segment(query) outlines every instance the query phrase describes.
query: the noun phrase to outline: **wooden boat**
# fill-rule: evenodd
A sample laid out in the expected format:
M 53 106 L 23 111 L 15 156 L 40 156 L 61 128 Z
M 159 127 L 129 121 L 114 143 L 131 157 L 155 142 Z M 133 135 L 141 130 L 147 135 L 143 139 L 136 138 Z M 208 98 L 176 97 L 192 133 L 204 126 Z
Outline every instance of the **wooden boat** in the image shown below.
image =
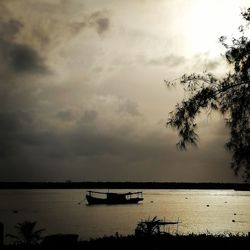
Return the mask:
M 143 200 L 143 193 L 141 192 L 133 192 L 121 193 L 105 192 L 87 191 L 86 198 L 88 202 L 89 205 L 96 204 L 135 204 Z

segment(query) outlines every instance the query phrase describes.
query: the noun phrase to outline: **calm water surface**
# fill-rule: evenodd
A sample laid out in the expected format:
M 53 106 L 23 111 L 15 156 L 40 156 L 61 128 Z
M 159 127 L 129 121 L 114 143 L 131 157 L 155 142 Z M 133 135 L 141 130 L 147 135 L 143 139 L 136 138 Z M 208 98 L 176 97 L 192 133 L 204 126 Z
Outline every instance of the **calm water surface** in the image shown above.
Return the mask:
M 44 235 L 58 233 L 78 233 L 80 239 L 86 239 L 100 237 L 107 235 L 113 235 L 117 232 L 123 235 L 133 234 L 138 221 L 156 216 L 163 219 L 175 221 L 179 219 L 178 232 L 183 234 L 190 233 L 246 233 L 250 231 L 250 192 L 229 190 L 130 190 L 128 191 L 143 191 L 144 195 L 144 200 L 142 204 L 119 205 L 103 205 L 87 206 L 84 197 L 86 190 L 57 190 L 0 190 L 0 221 L 4 223 L 5 227 L 5 233 L 14 233 L 16 223 L 23 222 L 24 220 L 37 221 L 39 228 L 46 228 Z M 124 193 L 129 190 L 111 190 Z M 169 230 L 177 230 L 177 228 Z

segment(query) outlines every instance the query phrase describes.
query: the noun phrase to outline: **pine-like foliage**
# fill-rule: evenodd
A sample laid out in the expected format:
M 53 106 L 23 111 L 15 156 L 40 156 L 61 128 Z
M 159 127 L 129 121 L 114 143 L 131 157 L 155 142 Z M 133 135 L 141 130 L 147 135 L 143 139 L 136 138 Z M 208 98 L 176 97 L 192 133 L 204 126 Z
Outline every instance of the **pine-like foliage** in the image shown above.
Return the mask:
M 208 108 L 212 110 L 217 110 L 225 116 L 226 123 L 230 130 L 230 138 L 225 147 L 232 153 L 232 161 L 231 165 L 236 175 L 241 172 L 245 181 L 250 181 L 250 90 L 250 42 L 249 38 L 246 34 L 250 21 L 250 7 L 241 13 L 246 24 L 239 27 L 241 34 L 239 38 L 233 38 L 229 45 L 225 36 L 220 37 L 220 41 L 226 49 L 225 56 L 225 60 L 231 65 L 232 71 L 219 80 L 211 73 L 183 75 L 181 78 L 175 81 L 165 81 L 168 86 L 172 86 L 178 83 L 182 85 L 184 89 L 188 94 L 188 98 L 177 104 L 174 111 L 170 113 L 170 116 L 166 125 L 172 127 L 178 130 L 180 139 L 176 146 L 181 149 L 185 149 L 188 144 L 197 145 L 198 137 L 197 130 L 197 126 L 195 121 L 197 116 L 203 108 Z

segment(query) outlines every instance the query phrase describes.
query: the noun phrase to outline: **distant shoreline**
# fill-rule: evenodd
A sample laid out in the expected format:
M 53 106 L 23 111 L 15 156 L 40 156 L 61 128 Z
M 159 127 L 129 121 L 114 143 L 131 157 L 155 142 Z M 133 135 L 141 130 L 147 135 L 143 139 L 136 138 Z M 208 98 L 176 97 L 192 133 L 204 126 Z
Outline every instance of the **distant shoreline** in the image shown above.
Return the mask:
M 183 183 L 175 182 L 73 182 L 67 181 L 69 182 L 0 182 L 0 189 L 231 189 L 241 191 L 250 191 L 250 183 L 197 183 L 181 182 Z

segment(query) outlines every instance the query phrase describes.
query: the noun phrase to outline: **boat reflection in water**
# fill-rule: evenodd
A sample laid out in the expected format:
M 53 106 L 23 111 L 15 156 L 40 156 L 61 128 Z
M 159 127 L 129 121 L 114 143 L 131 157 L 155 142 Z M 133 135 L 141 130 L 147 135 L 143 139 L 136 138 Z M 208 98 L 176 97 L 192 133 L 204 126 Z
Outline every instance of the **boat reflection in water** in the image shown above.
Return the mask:
M 141 192 L 131 192 L 121 193 L 105 192 L 87 191 L 86 198 L 88 202 L 89 205 L 96 204 L 135 204 L 141 202 L 139 201 L 143 201 L 143 193 Z

